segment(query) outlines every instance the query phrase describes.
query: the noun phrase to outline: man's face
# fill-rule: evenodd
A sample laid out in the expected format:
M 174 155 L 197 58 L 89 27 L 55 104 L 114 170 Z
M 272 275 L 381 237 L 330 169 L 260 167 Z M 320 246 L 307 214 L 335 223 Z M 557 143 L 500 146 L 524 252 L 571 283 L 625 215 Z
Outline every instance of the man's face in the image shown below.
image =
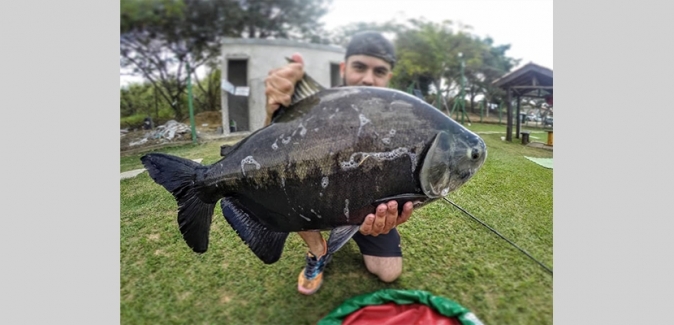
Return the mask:
M 348 57 L 347 61 L 340 64 L 340 72 L 346 86 L 365 86 L 386 87 L 392 77 L 392 73 L 390 64 L 380 58 L 364 55 L 353 55 Z

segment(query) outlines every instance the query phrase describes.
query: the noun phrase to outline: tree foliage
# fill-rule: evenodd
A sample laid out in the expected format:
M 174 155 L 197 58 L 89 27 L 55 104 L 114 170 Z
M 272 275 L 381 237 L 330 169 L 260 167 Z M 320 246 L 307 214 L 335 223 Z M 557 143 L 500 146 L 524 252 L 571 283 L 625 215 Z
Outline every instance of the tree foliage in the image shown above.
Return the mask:
M 128 70 L 132 74 L 141 75 L 148 81 L 154 85 L 162 99 L 171 106 L 177 119 L 182 119 L 185 110 L 181 97 L 185 95 L 187 84 L 187 65 L 193 71 L 218 57 L 221 49 L 221 41 L 223 37 L 278 38 L 311 39 L 320 26 L 318 21 L 327 11 L 326 5 L 331 0 L 289 0 L 283 1 L 261 0 L 121 0 L 120 45 L 120 67 Z
M 395 41 L 398 63 L 394 70 L 394 76 L 391 82 L 392 87 L 399 89 L 405 89 L 413 84 L 420 89 L 425 98 L 430 98 L 432 93 L 440 92 L 448 101 L 459 94 L 462 81 L 461 76 L 461 65 L 463 61 L 463 81 L 465 93 L 469 98 L 470 106 L 474 108 L 474 99 L 479 94 L 483 94 L 489 101 L 492 97 L 499 96 L 502 92 L 492 86 L 491 82 L 508 72 L 518 61 L 505 55 L 510 45 L 494 46 L 492 38 L 482 39 L 472 34 L 470 26 L 461 25 L 457 26 L 451 21 L 445 21 L 438 23 L 420 19 L 410 19 L 404 24 L 397 24 Z

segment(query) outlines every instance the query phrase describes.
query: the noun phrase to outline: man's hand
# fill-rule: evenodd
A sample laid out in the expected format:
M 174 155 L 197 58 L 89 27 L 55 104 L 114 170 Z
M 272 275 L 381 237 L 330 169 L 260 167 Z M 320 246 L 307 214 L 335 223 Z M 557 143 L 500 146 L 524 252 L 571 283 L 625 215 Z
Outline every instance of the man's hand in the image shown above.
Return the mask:
M 376 208 L 376 213 L 367 215 L 360 229 L 361 234 L 368 235 L 377 236 L 381 234 L 388 234 L 389 231 L 399 225 L 407 221 L 411 216 L 413 208 L 413 202 L 406 202 L 399 218 L 398 215 L 398 204 L 394 199 L 386 204 L 381 204 Z
M 266 115 L 265 126 L 271 124 L 271 119 L 275 111 L 282 105 L 287 106 L 290 104 L 295 85 L 304 75 L 303 64 L 304 66 L 303 57 L 298 53 L 294 53 L 291 58 L 296 62 L 287 65 L 281 68 L 274 69 L 270 71 L 268 76 L 265 80 L 266 110 Z

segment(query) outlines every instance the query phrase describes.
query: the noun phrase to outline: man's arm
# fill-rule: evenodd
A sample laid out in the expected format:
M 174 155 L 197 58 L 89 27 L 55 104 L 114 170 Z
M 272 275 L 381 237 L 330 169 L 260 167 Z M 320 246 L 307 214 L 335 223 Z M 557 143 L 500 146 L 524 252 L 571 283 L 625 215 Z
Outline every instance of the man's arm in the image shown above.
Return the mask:
M 296 62 L 287 65 L 281 68 L 275 69 L 270 71 L 268 76 L 265 80 L 266 110 L 267 114 L 264 125 L 266 126 L 271 124 L 271 120 L 274 113 L 281 105 L 287 106 L 290 104 L 295 85 L 304 75 L 303 65 L 304 65 L 302 56 L 298 53 L 294 53 L 291 58 Z

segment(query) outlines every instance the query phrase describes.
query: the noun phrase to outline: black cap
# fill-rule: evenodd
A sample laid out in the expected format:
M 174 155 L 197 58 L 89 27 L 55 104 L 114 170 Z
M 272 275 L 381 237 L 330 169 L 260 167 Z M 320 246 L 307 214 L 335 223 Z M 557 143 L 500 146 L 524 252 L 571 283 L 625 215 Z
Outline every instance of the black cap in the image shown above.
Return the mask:
M 390 64 L 392 70 L 396 61 L 395 53 L 393 44 L 385 38 L 378 32 L 372 31 L 365 31 L 353 35 L 346 51 L 345 60 L 350 56 L 355 55 L 366 55 L 379 58 Z

